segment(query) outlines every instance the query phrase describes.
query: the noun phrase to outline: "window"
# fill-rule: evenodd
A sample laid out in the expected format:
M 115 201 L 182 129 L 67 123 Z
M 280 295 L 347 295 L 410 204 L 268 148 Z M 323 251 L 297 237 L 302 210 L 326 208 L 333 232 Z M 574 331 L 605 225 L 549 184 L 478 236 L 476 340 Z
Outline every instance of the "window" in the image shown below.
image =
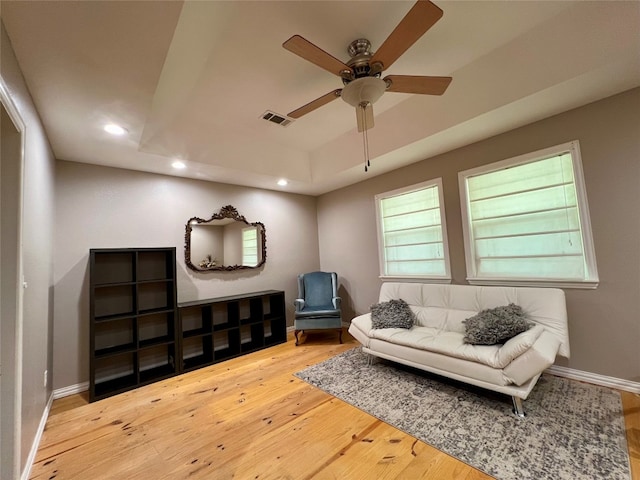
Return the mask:
M 242 228 L 242 265 L 255 267 L 258 263 L 258 232 L 256 227 Z
M 462 214 L 468 281 L 472 283 L 533 285 L 593 288 L 597 286 L 598 279 L 578 142 L 569 143 L 459 173 Z
M 375 197 L 378 229 L 378 239 L 381 277 L 414 278 L 427 278 L 433 281 L 450 281 L 450 272 L 443 199 L 442 198 L 442 183 L 441 178 L 390 192 L 380 194 Z

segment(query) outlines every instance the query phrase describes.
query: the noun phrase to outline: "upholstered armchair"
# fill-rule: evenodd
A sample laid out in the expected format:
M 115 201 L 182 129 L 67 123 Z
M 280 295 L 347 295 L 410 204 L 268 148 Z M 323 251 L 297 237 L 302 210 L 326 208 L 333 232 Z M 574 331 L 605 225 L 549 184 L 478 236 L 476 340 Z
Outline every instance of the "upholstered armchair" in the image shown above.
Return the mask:
M 340 305 L 342 300 L 338 295 L 338 280 L 336 272 L 325 272 L 317 271 L 298 275 L 298 298 L 294 301 L 295 307 L 294 332 L 297 346 L 299 342 L 298 333 L 308 330 L 334 329 L 339 332 L 339 340 L 342 344 L 342 325 Z

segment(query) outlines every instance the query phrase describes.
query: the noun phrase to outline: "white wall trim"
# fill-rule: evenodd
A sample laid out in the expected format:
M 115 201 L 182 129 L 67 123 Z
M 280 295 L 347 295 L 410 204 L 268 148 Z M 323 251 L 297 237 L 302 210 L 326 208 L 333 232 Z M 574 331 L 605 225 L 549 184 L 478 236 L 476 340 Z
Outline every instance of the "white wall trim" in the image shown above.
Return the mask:
M 553 365 L 546 370 L 547 373 L 558 376 L 616 389 L 627 391 L 633 393 L 640 394 L 640 383 L 617 378 L 569 368 Z M 54 400 L 75 394 L 81 393 L 89 389 L 89 382 L 84 382 L 73 385 L 54 390 L 52 394 L 52 400 Z M 293 332 L 294 326 L 288 326 L 286 332 Z M 343 321 L 343 327 L 348 328 L 349 324 Z
M 545 371 L 548 373 L 562 377 L 585 382 L 615 389 L 627 391 L 633 393 L 640 394 L 640 383 L 603 375 L 582 371 L 560 366 L 553 365 Z
M 49 398 L 44 410 L 35 436 L 26 462 L 25 468 L 21 476 L 21 480 L 28 480 L 40 443 L 49 415 L 49 414 L 54 398 L 53 392 L 49 397 Z
M 24 280 L 23 237 L 24 209 L 24 161 L 26 146 L 26 127 L 21 114 L 16 106 L 3 77 L 0 74 L 0 102 L 20 135 L 20 153 L 17 182 L 19 181 L 17 227 L 17 249 L 16 253 L 17 263 L 17 274 L 15 280 L 16 294 L 16 307 L 13 355 L 16 360 L 10 376 L 5 373 L 5 388 L 7 387 L 8 377 L 12 379 L 11 386 L 14 390 L 14 403 L 9 412 L 12 429 L 12 434 L 7 442 L 7 433 L 0 430 L 1 440 L 10 444 L 13 454 L 11 471 L 13 475 L 19 474 L 21 467 L 22 421 L 22 396 L 23 344 Z M 3 415 L 7 414 L 3 410 Z M 13 297 L 8 298 L 12 301 Z
M 61 398 L 75 394 L 81 393 L 89 389 L 89 382 L 83 382 L 78 384 L 72 385 L 58 389 L 53 391 L 53 399 L 57 399 Z

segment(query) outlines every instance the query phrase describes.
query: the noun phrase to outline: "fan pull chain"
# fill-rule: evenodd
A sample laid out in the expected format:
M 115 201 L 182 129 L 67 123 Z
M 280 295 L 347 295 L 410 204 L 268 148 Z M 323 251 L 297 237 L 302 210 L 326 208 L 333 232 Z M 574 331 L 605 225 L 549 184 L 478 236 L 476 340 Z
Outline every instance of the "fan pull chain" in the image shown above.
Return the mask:
M 358 106 L 358 113 L 361 117 L 361 125 L 363 125 L 363 148 L 365 163 L 365 172 L 368 172 L 368 168 L 370 167 L 370 161 L 368 143 L 368 138 L 366 120 L 366 114 L 365 112 L 367 104 L 363 103 Z
M 365 161 L 365 172 L 367 172 L 370 165 L 369 155 L 368 140 L 367 130 L 365 129 L 363 132 L 363 145 Z

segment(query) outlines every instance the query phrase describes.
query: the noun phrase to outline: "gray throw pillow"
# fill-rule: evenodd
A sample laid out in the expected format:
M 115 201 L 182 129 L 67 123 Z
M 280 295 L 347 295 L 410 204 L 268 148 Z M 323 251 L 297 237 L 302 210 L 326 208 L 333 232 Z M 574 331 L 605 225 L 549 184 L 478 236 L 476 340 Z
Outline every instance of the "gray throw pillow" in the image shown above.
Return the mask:
M 474 316 L 467 319 L 462 322 L 465 326 L 465 331 L 464 342 L 476 345 L 491 345 L 503 343 L 509 339 L 529 329 L 533 324 L 526 319 L 526 315 L 520 306 L 511 303 L 511 304 L 490 309 L 483 310 Z
M 371 306 L 372 329 L 395 328 L 401 328 L 410 329 L 413 325 L 415 319 L 415 315 L 406 302 L 401 299 L 397 300 L 393 299 L 386 302 L 382 302 Z

